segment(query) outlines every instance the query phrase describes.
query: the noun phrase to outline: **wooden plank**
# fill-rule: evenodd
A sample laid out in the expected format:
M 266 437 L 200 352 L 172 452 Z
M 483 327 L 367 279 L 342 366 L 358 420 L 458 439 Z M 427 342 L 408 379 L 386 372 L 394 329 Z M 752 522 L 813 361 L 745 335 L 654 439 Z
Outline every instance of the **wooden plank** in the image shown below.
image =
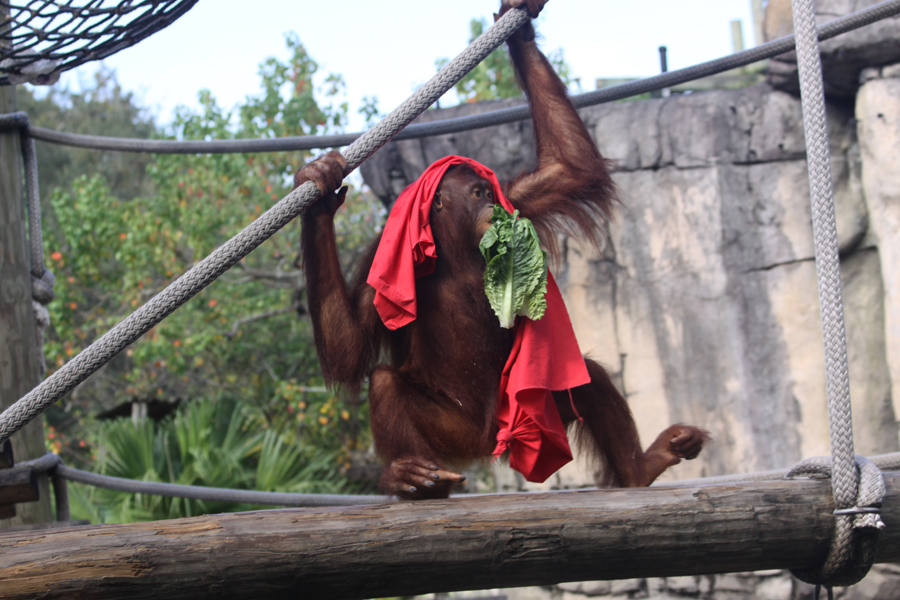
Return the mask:
M 0 470 L 0 505 L 4 505 L 36 501 L 40 498 L 38 486 L 37 475 L 33 469 L 8 469 L 6 470 Z
M 16 129 L 0 133 L 0 411 L 4 410 L 36 386 L 39 381 L 39 366 L 31 295 L 30 256 L 26 240 L 25 205 L 22 189 L 22 165 L 19 133 Z M 48 476 L 42 475 L 38 478 L 42 501 L 20 505 L 16 518 L 0 517 L 0 530 L 19 524 L 52 521 Z M 40 457 L 45 454 L 43 419 L 38 417 L 11 438 L 16 457 L 20 462 Z M 0 114 L 16 111 L 15 86 L 1 86 L 0 91 Z M 9 2 L 0 6 L 0 21 L 7 17 Z
M 215 597 L 260 600 L 289 597 L 334 598 L 366 598 L 550 584 L 567 581 L 703 574 L 783 568 L 810 568 L 823 559 L 834 526 L 830 481 L 776 481 L 744 484 L 487 496 L 422 502 L 319 509 L 284 509 L 130 524 L 90 526 L 29 533 L 0 533 L 0 598 L 22 600 L 37 598 L 180 598 Z M 900 562 L 900 472 L 885 477 L 889 486 L 878 562 Z

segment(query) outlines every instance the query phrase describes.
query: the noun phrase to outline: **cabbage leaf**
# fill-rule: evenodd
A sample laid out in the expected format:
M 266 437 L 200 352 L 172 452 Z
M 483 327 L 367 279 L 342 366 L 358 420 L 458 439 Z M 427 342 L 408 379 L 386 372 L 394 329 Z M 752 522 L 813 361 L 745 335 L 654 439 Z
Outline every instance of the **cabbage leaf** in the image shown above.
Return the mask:
M 501 327 L 510 328 L 514 325 L 516 314 L 535 320 L 543 317 L 546 307 L 547 273 L 547 254 L 540 246 L 540 241 L 531 220 L 519 217 L 519 211 L 510 214 L 501 205 L 495 204 L 491 219 L 491 225 L 482 238 L 479 248 L 487 263 L 484 278 L 485 293 L 500 322 Z

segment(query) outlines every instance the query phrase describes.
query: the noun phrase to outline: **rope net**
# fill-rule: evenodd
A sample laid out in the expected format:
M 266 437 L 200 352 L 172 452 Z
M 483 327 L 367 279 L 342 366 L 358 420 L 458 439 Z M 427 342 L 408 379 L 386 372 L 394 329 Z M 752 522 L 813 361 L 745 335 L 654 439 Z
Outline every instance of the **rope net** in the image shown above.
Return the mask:
M 169 25 L 193 7 L 197 0 L 30 0 L 26 2 L 0 2 L 0 14 L 3 18 L 0 27 L 0 85 L 26 83 L 48 85 L 54 83 L 62 72 L 91 61 L 101 60 L 133 45 Z

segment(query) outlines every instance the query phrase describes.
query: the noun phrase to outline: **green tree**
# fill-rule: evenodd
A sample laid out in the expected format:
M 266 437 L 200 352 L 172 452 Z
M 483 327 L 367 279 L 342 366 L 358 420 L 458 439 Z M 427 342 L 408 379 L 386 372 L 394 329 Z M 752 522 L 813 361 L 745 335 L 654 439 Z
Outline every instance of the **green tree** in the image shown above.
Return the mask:
M 479 64 L 457 83 L 454 88 L 461 103 L 491 100 L 522 96 L 521 90 L 518 85 L 507 47 L 502 45 Z M 546 55 L 552 66 L 567 87 L 575 86 L 580 88 L 580 82 L 572 77 L 570 68 L 564 59 L 562 49 L 558 49 Z M 488 26 L 487 19 L 471 19 L 469 44 L 481 35 Z M 449 59 L 441 58 L 436 61 L 436 68 L 439 70 L 449 63 Z
M 41 87 L 42 93 L 38 95 L 31 87 L 17 86 L 17 101 L 19 109 L 28 113 L 31 124 L 64 132 L 144 139 L 157 135 L 157 127 L 150 113 L 138 106 L 134 93 L 124 91 L 117 80 L 115 72 L 101 65 L 91 78 L 83 82 L 78 90 L 60 86 Z M 70 184 L 81 174 L 93 174 L 102 176 L 120 199 L 128 199 L 153 192 L 146 171 L 146 166 L 154 161 L 152 155 L 138 153 L 102 152 L 47 143 L 38 142 L 36 150 L 39 168 L 39 185 L 47 212 L 47 201 L 56 188 L 69 189 Z

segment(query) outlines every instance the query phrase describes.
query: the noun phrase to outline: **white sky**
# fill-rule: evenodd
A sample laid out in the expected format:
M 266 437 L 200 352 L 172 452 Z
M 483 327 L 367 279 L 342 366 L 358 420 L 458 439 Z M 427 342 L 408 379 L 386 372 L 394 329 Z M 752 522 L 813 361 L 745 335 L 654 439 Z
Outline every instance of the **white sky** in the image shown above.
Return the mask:
M 364 121 L 356 113 L 362 95 L 377 95 L 381 112 L 386 113 L 433 75 L 435 58 L 455 56 L 467 46 L 470 18 L 490 16 L 500 3 L 492 0 L 381 0 L 375 3 L 358 0 L 304 2 L 283 0 L 259 0 L 251 3 L 235 0 L 201 0 L 187 14 L 166 29 L 108 59 L 105 64 L 115 69 L 125 89 L 137 92 L 139 99 L 165 123 L 170 120 L 173 108 L 180 104 L 196 107 L 197 91 L 208 88 L 222 107 L 229 108 L 259 89 L 258 66 L 267 56 L 288 57 L 283 34 L 293 30 L 324 72 L 341 73 L 347 84 L 351 116 L 350 131 L 362 130 Z M 649 76 L 659 72 L 658 45 L 667 45 L 670 70 L 725 55 L 732 51 L 730 20 L 742 19 L 745 45 L 754 45 L 750 0 L 550 0 L 537 23 L 545 51 L 562 48 L 575 76 L 581 78 L 585 91 L 592 90 L 597 77 Z M 63 75 L 63 81 L 73 85 L 97 68 L 88 64 Z

